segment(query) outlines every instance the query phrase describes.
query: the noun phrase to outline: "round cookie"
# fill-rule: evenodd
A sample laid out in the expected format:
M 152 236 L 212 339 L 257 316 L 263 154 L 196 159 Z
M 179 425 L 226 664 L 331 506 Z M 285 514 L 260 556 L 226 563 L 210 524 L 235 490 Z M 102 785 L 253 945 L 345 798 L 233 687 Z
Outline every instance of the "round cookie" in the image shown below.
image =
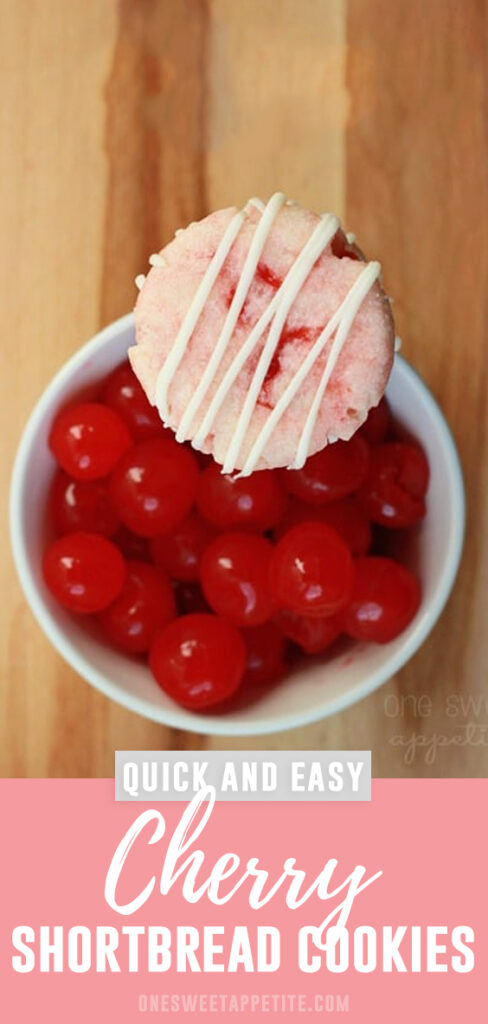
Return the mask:
M 209 453 L 229 472 L 299 465 L 328 443 L 352 436 L 384 393 L 394 357 L 394 326 L 389 302 L 379 282 L 379 263 L 366 264 L 359 250 L 348 242 L 333 215 L 318 216 L 276 194 L 266 206 L 253 199 L 240 213 L 235 207 L 221 210 L 179 232 L 158 256 L 152 257 L 152 268 L 143 282 L 135 309 L 136 345 L 129 352 L 132 366 L 151 402 L 159 407 L 164 422 L 176 432 L 179 440 L 190 440 L 196 448 Z

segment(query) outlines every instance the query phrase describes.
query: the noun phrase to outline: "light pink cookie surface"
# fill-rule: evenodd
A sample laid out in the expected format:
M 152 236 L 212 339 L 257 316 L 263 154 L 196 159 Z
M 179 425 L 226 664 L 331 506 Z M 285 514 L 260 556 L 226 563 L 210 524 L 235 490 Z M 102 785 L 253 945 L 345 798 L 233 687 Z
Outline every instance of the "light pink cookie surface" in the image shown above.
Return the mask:
M 183 320 L 236 208 L 216 212 L 178 234 L 160 253 L 161 266 L 154 266 L 144 281 L 135 307 L 136 345 L 128 351 L 132 366 L 151 402 L 155 403 L 158 376 L 180 330 Z M 376 281 L 362 302 L 336 364 L 322 400 L 310 442 L 309 455 L 323 448 L 330 441 L 350 438 L 383 395 L 392 365 L 394 349 L 394 326 L 389 302 L 380 284 Z M 342 231 L 329 243 L 312 268 L 291 307 L 242 444 L 236 468 L 241 469 L 267 419 L 312 346 L 365 268 L 352 247 L 345 245 Z M 320 218 L 297 205 L 284 205 L 266 241 L 249 292 L 218 371 L 185 437 L 193 440 L 223 376 L 310 237 Z M 166 424 L 176 430 L 203 375 L 227 316 L 260 215 L 259 209 L 249 205 L 245 219 L 203 309 L 168 390 Z M 270 468 L 292 465 L 296 453 L 297 441 L 318 388 L 333 339 L 333 335 L 266 443 L 256 468 Z M 201 447 L 222 465 L 268 333 L 268 328 L 232 385 Z

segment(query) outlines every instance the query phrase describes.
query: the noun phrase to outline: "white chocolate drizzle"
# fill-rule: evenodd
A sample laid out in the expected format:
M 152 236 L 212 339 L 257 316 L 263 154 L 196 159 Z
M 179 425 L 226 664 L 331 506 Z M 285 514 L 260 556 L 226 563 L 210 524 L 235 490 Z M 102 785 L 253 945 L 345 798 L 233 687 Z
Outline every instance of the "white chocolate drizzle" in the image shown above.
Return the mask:
M 232 217 L 188 309 L 172 347 L 158 375 L 156 386 L 156 405 L 163 421 L 169 421 L 168 392 L 200 317 L 227 257 L 245 221 L 249 206 L 255 206 L 260 215 L 229 310 L 206 368 L 177 428 L 176 439 L 181 442 L 185 440 L 208 392 L 216 378 L 254 278 L 260 258 L 277 216 L 287 200 L 283 193 L 278 192 L 265 204 L 257 198 L 250 199 L 244 208 Z M 260 393 L 290 310 L 314 265 L 341 226 L 335 215 L 324 213 L 311 235 L 219 383 L 192 443 L 194 448 L 202 449 L 221 407 L 240 372 L 269 326 L 269 331 L 261 352 L 233 434 L 230 438 L 222 469 L 223 474 L 234 472 Z M 334 369 L 360 307 L 382 270 L 378 262 L 365 263 L 361 273 L 315 342 L 263 425 L 239 474 L 246 477 L 254 471 L 274 430 L 329 341 L 333 338 L 322 375 L 297 444 L 295 459 L 289 468 L 300 468 L 306 461 L 321 404 Z M 148 260 L 153 267 L 163 266 L 162 256 L 155 254 Z

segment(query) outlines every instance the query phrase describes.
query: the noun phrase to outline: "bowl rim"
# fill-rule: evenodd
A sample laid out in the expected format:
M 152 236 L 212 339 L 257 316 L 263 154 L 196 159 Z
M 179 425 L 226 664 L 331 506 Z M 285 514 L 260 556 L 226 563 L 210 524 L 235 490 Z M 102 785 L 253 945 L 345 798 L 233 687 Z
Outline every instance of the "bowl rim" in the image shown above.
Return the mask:
M 129 313 L 106 326 L 74 353 L 61 367 L 39 397 L 24 428 L 15 458 L 10 482 L 9 513 L 10 535 L 14 561 L 23 592 L 33 614 L 44 633 L 64 660 L 86 681 L 107 697 L 129 710 L 166 727 L 208 735 L 236 737 L 268 735 L 308 725 L 344 710 L 371 694 L 403 667 L 421 645 L 437 621 L 449 597 L 460 562 L 465 532 L 465 491 L 462 471 L 456 446 L 449 426 L 435 399 L 416 371 L 399 354 L 395 357 L 410 382 L 418 389 L 431 417 L 435 422 L 445 451 L 449 474 L 453 529 L 443 568 L 428 606 L 420 609 L 405 643 L 380 666 L 344 694 L 323 699 L 312 708 L 255 721 L 228 721 L 225 716 L 211 715 L 200 716 L 178 707 L 158 708 L 147 698 L 128 693 L 88 662 L 55 621 L 39 590 L 30 565 L 22 523 L 22 512 L 26 481 L 26 468 L 39 426 L 59 391 L 83 363 L 105 343 L 133 326 L 133 314 Z

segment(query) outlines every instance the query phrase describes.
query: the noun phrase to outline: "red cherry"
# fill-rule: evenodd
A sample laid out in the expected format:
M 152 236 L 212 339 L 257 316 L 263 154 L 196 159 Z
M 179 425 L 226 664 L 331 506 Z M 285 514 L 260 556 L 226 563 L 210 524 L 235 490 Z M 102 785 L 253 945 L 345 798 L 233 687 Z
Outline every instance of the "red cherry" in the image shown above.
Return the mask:
M 213 615 L 194 614 L 180 617 L 157 633 L 150 652 L 150 668 L 157 682 L 168 695 L 186 708 L 200 710 L 222 702 L 231 696 L 238 688 L 243 678 L 246 662 L 246 648 L 239 631 L 228 621 Z
M 246 645 L 247 659 L 244 680 L 246 684 L 261 686 L 278 680 L 285 672 L 285 659 L 286 641 L 283 633 L 274 622 L 270 621 L 261 625 L 243 630 L 243 637 Z
M 342 630 L 338 617 L 332 616 L 325 618 L 316 618 L 299 615 L 291 610 L 281 609 L 276 616 L 277 624 L 284 635 L 295 642 L 302 650 L 311 655 L 320 653 L 330 647 L 338 637 Z
M 387 400 L 384 396 L 377 406 L 370 409 L 366 420 L 359 430 L 358 435 L 362 437 L 371 445 L 376 445 L 384 441 L 390 428 L 391 420 L 391 414 L 389 405 Z
M 302 469 L 284 472 L 282 477 L 288 490 L 303 501 L 315 505 L 321 505 L 345 497 L 358 489 L 365 478 L 368 466 L 368 445 L 362 438 L 355 435 L 348 442 L 340 441 L 328 445 L 321 451 L 309 458 Z
M 349 548 L 353 555 L 359 555 L 366 554 L 370 547 L 372 538 L 369 520 L 360 502 L 354 497 L 348 497 L 323 506 L 318 506 L 313 508 L 297 499 L 292 500 L 283 520 L 274 534 L 278 538 L 282 536 L 293 526 L 303 522 L 315 521 L 324 522 L 337 531 Z
M 200 512 L 210 523 L 221 529 L 247 529 L 265 531 L 276 525 L 283 515 L 286 503 L 286 499 L 278 476 L 270 471 L 260 471 L 243 478 L 238 478 L 222 474 L 219 466 L 214 463 L 201 474 L 197 496 L 197 504 Z
M 344 631 L 350 636 L 358 640 L 386 643 L 398 636 L 412 620 L 420 606 L 420 588 L 417 580 L 408 569 L 391 559 L 379 557 L 366 557 L 355 560 L 355 579 L 350 603 L 342 617 Z
M 54 422 L 49 438 L 50 448 L 61 467 L 71 476 L 79 480 L 96 480 L 110 473 L 124 453 L 132 445 L 132 438 L 123 420 L 112 410 L 101 404 L 92 402 L 74 405 L 59 413 Z
M 395 528 L 410 527 L 422 519 L 426 510 L 425 497 L 429 480 L 429 468 L 427 460 L 421 449 L 414 445 L 400 442 L 381 444 L 372 450 L 369 470 L 361 492 L 361 499 L 368 514 L 372 520 L 380 525 Z
M 129 654 L 136 654 L 148 651 L 157 630 L 165 625 L 175 617 L 176 612 L 174 596 L 169 582 L 158 569 L 143 562 L 133 561 L 127 563 L 127 576 L 121 591 L 116 599 L 99 617 L 100 624 L 109 641 Z
M 122 589 L 126 574 L 126 566 L 121 554 L 112 542 L 98 535 L 85 532 L 77 532 L 58 538 L 46 551 L 43 562 L 43 571 L 46 584 L 57 601 L 67 609 L 82 614 L 91 614 L 101 611 L 114 601 Z
M 102 481 L 83 481 L 71 479 L 64 471 L 59 471 L 54 478 L 50 494 L 50 508 L 53 522 L 56 533 L 61 535 L 78 531 L 93 532 L 110 538 L 115 532 L 119 524 L 119 518 L 109 496 L 106 484 Z
M 126 361 L 113 370 L 104 383 L 101 398 L 104 404 L 114 410 L 124 422 L 135 440 L 140 441 L 161 437 L 165 430 L 157 409 L 151 406 L 129 363 Z
M 110 478 L 110 494 L 123 523 L 135 533 L 147 537 L 154 537 L 170 530 L 187 515 L 195 499 L 198 476 L 197 464 L 192 454 L 173 439 L 163 439 L 144 442 L 132 448 L 121 460 Z
M 194 512 L 190 512 L 188 516 L 178 524 L 168 533 L 153 539 L 150 544 L 151 554 L 154 562 L 162 567 L 173 579 L 185 581 L 199 580 L 201 559 L 204 551 L 215 535 L 215 530 Z
M 318 522 L 308 522 L 294 527 L 281 538 L 273 552 L 270 565 L 270 582 L 272 593 L 281 606 L 312 617 L 325 617 L 333 614 L 345 606 L 350 596 L 353 578 L 353 564 L 350 552 L 338 533 L 325 524 Z
M 269 589 L 268 577 L 270 560 L 273 548 L 269 541 L 258 535 L 237 532 L 220 534 L 206 549 L 203 555 L 201 565 L 201 582 L 203 591 L 211 607 L 219 614 L 224 616 L 238 626 L 256 626 L 268 620 L 272 614 L 273 604 Z

